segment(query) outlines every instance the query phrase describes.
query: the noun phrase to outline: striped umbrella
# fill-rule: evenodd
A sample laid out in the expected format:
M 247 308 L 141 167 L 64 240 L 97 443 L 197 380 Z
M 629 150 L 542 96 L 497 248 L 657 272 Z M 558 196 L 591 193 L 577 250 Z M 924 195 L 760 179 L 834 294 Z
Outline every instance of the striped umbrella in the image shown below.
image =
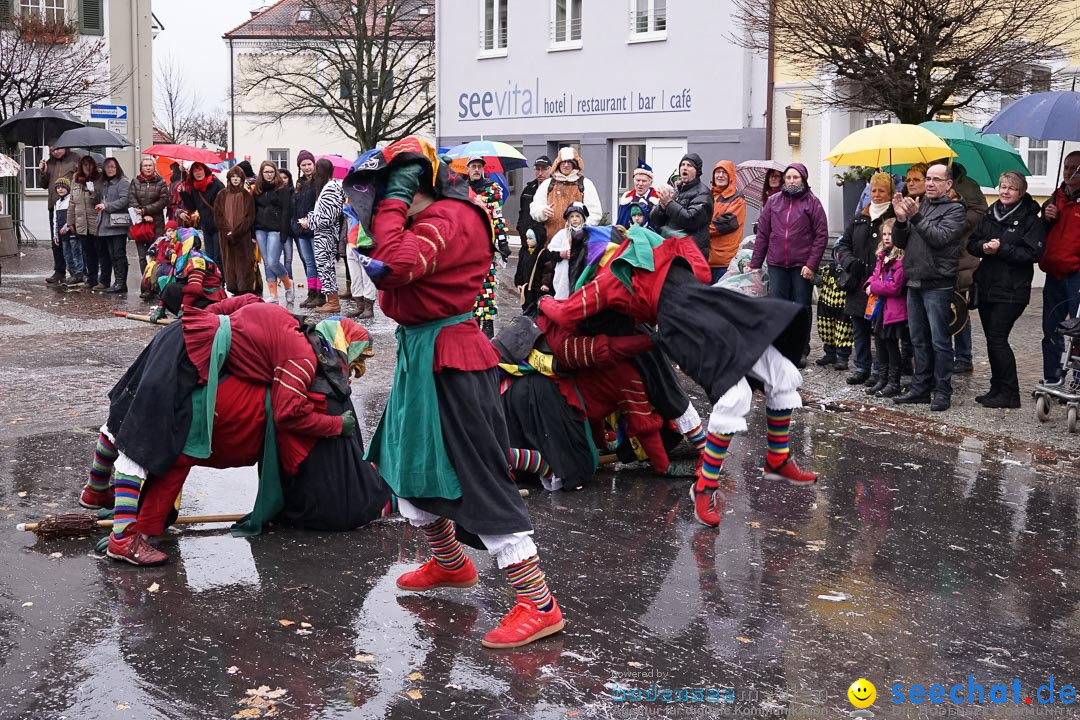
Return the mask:
M 528 161 L 522 153 L 512 146 L 503 142 L 483 140 L 476 140 L 452 147 L 444 154 L 451 160 L 450 167 L 457 172 L 462 173 L 467 172 L 467 164 L 469 156 L 482 155 L 485 160 L 487 174 L 504 173 L 528 166 Z
M 782 163 L 772 160 L 749 160 L 736 165 L 737 190 L 743 194 L 746 204 L 760 210 L 762 206 L 761 197 L 763 192 L 765 179 L 771 170 L 783 172 L 786 166 Z

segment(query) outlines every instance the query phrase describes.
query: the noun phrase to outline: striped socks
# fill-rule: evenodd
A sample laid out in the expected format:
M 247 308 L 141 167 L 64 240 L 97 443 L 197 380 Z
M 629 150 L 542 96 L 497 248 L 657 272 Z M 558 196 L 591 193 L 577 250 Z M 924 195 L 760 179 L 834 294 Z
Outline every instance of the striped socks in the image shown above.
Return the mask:
M 89 473 L 87 485 L 90 489 L 99 492 L 108 490 L 114 463 L 118 456 L 118 452 L 115 446 L 104 433 L 100 433 L 95 450 L 93 463 Z
M 113 521 L 113 536 L 120 540 L 128 526 L 136 522 L 139 501 L 143 480 L 137 477 L 118 472 L 114 474 L 115 490 L 115 503 Z
M 534 556 L 518 564 L 512 565 L 507 568 L 508 578 L 519 599 L 535 604 L 538 610 L 545 612 L 551 610 L 553 605 L 551 593 L 546 582 L 546 576 L 540 568 L 538 556 Z
M 707 436 L 704 430 L 700 424 L 699 424 L 684 434 L 688 442 L 699 452 L 703 451 L 705 449 L 707 441 Z
M 431 549 L 433 558 L 440 567 L 451 571 L 459 569 L 465 564 L 466 556 L 460 543 L 456 540 L 454 524 L 448 518 L 441 518 L 435 522 L 422 528 L 425 534 Z
M 767 430 L 767 465 L 772 468 L 778 468 L 789 458 L 789 432 L 792 414 L 792 409 L 775 409 L 766 407 Z
M 510 448 L 509 451 L 511 471 L 519 471 L 534 474 L 540 477 L 546 477 L 552 474 L 550 466 L 539 451 L 520 448 Z
M 697 492 L 703 492 L 717 489 L 719 477 L 729 446 L 734 434 L 719 434 L 710 432 L 707 436 L 702 454 L 702 463 L 696 487 Z

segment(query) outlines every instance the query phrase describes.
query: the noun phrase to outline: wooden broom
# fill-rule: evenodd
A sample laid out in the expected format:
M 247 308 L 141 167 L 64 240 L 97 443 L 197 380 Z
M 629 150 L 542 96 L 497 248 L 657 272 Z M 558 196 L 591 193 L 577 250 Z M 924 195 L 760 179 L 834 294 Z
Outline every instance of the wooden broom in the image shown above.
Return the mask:
M 113 519 L 99 519 L 97 513 L 69 513 L 71 514 L 49 515 L 36 522 L 28 523 L 21 523 L 16 526 L 16 530 L 33 532 L 40 538 L 53 538 L 76 537 L 101 528 L 112 528 Z M 179 516 L 174 524 L 183 525 L 210 523 L 236 522 L 243 519 L 247 514 L 222 514 L 212 515 Z

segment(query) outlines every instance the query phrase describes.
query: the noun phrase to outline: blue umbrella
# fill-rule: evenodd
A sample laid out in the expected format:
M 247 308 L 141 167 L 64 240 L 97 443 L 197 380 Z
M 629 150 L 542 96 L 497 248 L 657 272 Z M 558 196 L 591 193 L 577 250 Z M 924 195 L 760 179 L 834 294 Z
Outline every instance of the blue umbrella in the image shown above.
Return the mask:
M 997 113 L 982 129 L 982 133 L 1021 136 L 1039 140 L 1080 141 L 1080 93 L 1072 91 L 1057 91 L 1033 94 L 1019 99 Z

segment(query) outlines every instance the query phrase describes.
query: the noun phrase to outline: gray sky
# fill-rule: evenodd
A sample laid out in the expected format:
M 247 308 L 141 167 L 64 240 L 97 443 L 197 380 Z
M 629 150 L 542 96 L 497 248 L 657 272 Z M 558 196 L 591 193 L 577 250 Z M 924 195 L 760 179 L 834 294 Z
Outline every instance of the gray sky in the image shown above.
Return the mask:
M 153 52 L 156 66 L 170 57 L 182 66 L 187 85 L 202 110 L 225 109 L 229 74 L 227 47 L 221 36 L 250 17 L 250 10 L 270 4 L 270 0 L 152 0 L 152 10 L 165 29 L 154 41 Z

